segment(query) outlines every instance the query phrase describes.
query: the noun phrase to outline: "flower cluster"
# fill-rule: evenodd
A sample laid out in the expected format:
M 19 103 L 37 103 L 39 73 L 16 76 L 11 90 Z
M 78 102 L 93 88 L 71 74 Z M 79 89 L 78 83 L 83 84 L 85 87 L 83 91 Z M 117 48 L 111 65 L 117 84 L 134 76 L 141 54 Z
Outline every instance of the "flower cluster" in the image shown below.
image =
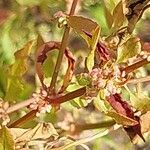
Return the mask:
M 2 120 L 1 124 L 4 125 L 8 125 L 6 124 L 10 122 L 10 119 L 7 113 L 7 109 L 9 108 L 9 103 L 8 102 L 4 102 L 4 101 L 0 99 L 0 119 Z
M 39 117 L 41 113 L 42 114 L 43 114 L 47 112 L 49 113 L 51 111 L 52 107 L 49 103 L 49 102 L 44 99 L 47 97 L 47 92 L 44 90 L 40 90 L 39 92 L 35 93 L 32 94 L 33 99 L 34 97 L 34 102 L 29 105 L 29 108 L 32 110 L 37 110 L 36 116 Z
M 84 73 L 84 76 L 88 77 L 90 79 L 91 83 L 88 90 L 87 91 L 87 97 L 89 96 L 91 97 L 96 96 L 99 90 L 103 89 L 104 91 L 104 95 L 107 96 L 111 95 L 112 94 L 120 93 L 121 91 L 120 85 L 118 83 L 126 80 L 126 74 L 123 70 L 122 73 L 117 65 L 113 65 L 113 67 L 111 66 L 106 66 L 103 68 L 94 68 L 91 72 L 87 73 Z

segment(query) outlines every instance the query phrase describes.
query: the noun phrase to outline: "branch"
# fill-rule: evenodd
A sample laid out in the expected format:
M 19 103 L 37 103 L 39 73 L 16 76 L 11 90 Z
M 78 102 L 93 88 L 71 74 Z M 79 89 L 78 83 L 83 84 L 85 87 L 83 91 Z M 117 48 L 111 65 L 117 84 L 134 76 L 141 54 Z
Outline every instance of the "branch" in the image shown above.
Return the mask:
M 146 82 L 150 81 L 150 76 L 148 76 L 144 77 L 135 79 L 131 79 L 126 82 L 129 84 L 135 84 L 139 83 Z
M 78 89 L 63 96 L 57 97 L 58 98 L 54 97 L 56 98 L 47 99 L 45 100 L 49 101 L 49 103 L 53 105 L 53 104 L 56 105 L 60 104 L 73 99 L 77 97 L 79 97 L 83 95 L 83 93 L 84 95 L 86 91 L 86 87 L 84 87 L 79 89 Z M 21 118 L 17 120 L 8 126 L 9 127 L 14 127 L 19 126 L 26 122 L 27 121 L 28 121 L 34 118 L 36 114 L 37 110 L 33 110 L 31 111 Z M 11 113 L 13 109 L 18 107 L 16 106 L 12 106 L 12 107 L 11 109 L 10 107 Z
M 28 106 L 36 100 L 33 98 L 26 100 L 22 102 L 15 104 L 11 106 L 7 109 L 7 114 L 9 114 L 16 111 L 20 109 Z
M 61 44 L 59 53 L 55 68 L 53 74 L 52 79 L 50 85 L 50 89 L 53 90 L 55 89 L 55 85 L 57 80 L 58 72 L 59 72 L 62 61 L 63 56 L 67 43 L 70 30 L 70 27 L 66 26 L 65 29 Z M 70 14 L 68 15 L 73 15 L 75 11 L 75 10 L 78 0 L 73 0 L 73 2 L 71 7 Z
M 129 73 L 130 73 L 139 68 L 149 63 L 150 63 L 149 61 L 146 60 L 148 59 L 144 59 L 140 61 L 135 63 L 136 64 L 133 64 L 127 67 L 122 69 L 121 71 L 125 71 L 127 75 Z

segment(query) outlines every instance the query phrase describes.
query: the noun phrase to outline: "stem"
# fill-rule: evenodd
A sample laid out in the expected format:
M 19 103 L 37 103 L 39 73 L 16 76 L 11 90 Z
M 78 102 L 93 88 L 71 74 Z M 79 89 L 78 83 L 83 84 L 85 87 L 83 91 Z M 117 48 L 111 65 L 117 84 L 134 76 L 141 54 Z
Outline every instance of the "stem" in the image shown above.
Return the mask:
M 51 148 L 47 150 L 66 150 L 74 146 L 80 145 L 91 141 L 102 137 L 108 134 L 109 132 L 108 128 L 106 131 L 105 129 L 102 133 L 102 131 L 92 136 L 82 139 L 78 140 L 79 141 L 72 142 L 68 144 L 58 148 Z
M 67 43 L 70 30 L 70 27 L 68 26 L 66 26 L 65 29 L 61 44 L 59 53 L 55 68 L 53 74 L 52 79 L 50 84 L 50 88 L 51 90 L 55 89 L 55 85 L 57 80 L 58 72 L 59 72 L 63 57 L 63 56 Z M 70 14 L 68 15 L 73 15 L 75 11 L 75 10 L 78 0 L 73 0 L 73 2 L 71 7 Z
M 70 100 L 75 98 L 78 97 L 83 96 L 81 95 L 85 94 L 86 90 L 86 87 L 85 87 L 78 89 L 63 96 L 61 96 L 57 98 L 47 99 L 47 102 L 48 100 L 50 104 L 54 104 L 54 105 L 63 103 Z M 17 120 L 13 123 L 8 126 L 9 127 L 15 127 L 21 125 L 27 121 L 28 121 L 34 118 L 36 114 L 37 111 L 35 110 L 33 110 L 31 111 L 21 118 Z M 18 107 L 14 106 L 15 109 Z
M 7 114 L 9 114 L 18 110 L 24 107 L 27 107 L 28 106 L 36 100 L 33 98 L 29 99 L 24 101 L 11 106 L 7 109 Z
M 21 118 L 12 123 L 13 124 L 8 125 L 9 128 L 17 127 L 30 120 L 35 116 L 37 111 L 35 110 L 33 110 L 31 111 Z
M 135 63 L 136 64 L 133 64 L 127 67 L 122 69 L 121 71 L 125 71 L 127 75 L 129 73 L 130 73 L 139 68 L 149 63 L 150 63 L 149 61 L 146 60 L 148 59 L 144 59 L 140 61 Z
M 145 82 L 150 81 L 150 76 L 148 76 L 144 77 L 135 79 L 132 79 L 126 82 L 129 84 L 135 84 Z
M 75 128 L 74 133 L 79 133 L 85 130 L 95 129 L 102 128 L 107 128 L 113 126 L 116 122 L 113 120 L 108 120 L 110 121 L 105 121 L 97 123 L 89 124 L 75 124 Z
M 84 87 L 79 89 L 78 89 L 63 96 L 61 96 L 57 98 L 50 99 L 48 100 L 50 104 L 60 104 L 68 101 L 77 97 L 79 97 L 83 95 L 83 93 L 84 95 L 86 91 L 86 87 Z

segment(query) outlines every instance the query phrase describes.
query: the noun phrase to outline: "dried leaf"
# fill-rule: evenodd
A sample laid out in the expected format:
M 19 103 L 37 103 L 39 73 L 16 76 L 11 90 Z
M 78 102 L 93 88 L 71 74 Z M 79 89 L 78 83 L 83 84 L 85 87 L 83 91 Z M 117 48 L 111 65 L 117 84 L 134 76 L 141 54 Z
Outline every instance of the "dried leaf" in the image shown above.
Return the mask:
M 42 85 L 45 86 L 43 80 L 44 82 L 44 73 L 42 67 L 42 66 L 44 62 L 47 58 L 48 51 L 49 52 L 53 50 L 57 50 L 55 49 L 59 50 L 60 48 L 61 43 L 59 42 L 51 41 L 49 42 L 48 42 L 42 45 L 39 49 L 36 57 L 37 57 L 36 65 L 36 69 L 37 73 Z M 75 61 L 71 52 L 67 47 L 65 50 L 65 55 L 68 60 L 68 67 L 65 75 L 64 78 L 63 84 L 60 90 L 60 92 L 64 91 L 67 87 L 72 77 L 74 68 L 75 66 Z
M 49 139 L 47 138 L 53 137 L 55 141 L 58 138 L 58 134 L 55 129 L 51 123 L 40 123 L 32 129 L 25 129 L 15 128 L 11 128 L 11 131 L 15 138 L 16 143 L 22 142 L 27 143 L 34 140 L 44 140 L 42 141 Z
M 118 113 L 131 118 L 134 119 L 134 112 L 133 111 L 127 102 L 123 101 L 120 95 L 119 94 L 115 94 L 113 95 L 109 95 L 111 96 L 107 97 L 107 100 L 116 112 L 118 112 Z
M 69 16 L 68 19 L 68 25 L 73 28 L 76 32 L 83 33 L 83 30 L 85 32 L 92 33 L 92 31 L 93 31 L 97 28 L 98 24 L 95 22 L 87 18 L 86 18 L 79 16 Z
M 127 1 L 127 5 L 126 6 L 129 10 L 129 11 L 126 15 L 126 16 L 128 20 L 128 32 L 131 33 L 133 31 L 136 24 L 142 15 L 143 11 L 144 11 L 144 7 L 148 4 L 149 0 L 137 0 L 135 1 Z
M 3 126 L 1 130 L 0 131 L 0 150 L 15 150 L 15 143 L 12 135 L 9 129 L 8 128 Z

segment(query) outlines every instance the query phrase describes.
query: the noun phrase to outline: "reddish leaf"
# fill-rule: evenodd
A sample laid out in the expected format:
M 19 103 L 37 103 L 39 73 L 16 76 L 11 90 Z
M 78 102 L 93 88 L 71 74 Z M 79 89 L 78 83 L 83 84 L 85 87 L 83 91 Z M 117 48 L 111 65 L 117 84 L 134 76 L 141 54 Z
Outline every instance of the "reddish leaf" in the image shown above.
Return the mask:
M 109 96 L 107 100 L 116 112 L 117 112 L 133 119 L 134 117 L 134 113 L 132 109 L 131 108 L 128 103 L 122 100 L 120 95 L 119 94 L 116 94 Z
M 61 45 L 61 43 L 59 42 L 52 41 L 48 42 L 42 45 L 39 49 L 37 54 L 36 69 L 38 76 L 43 86 L 45 86 L 43 82 L 44 78 L 44 74 L 42 69 L 42 65 L 47 58 L 47 53 L 51 51 L 56 49 L 59 50 Z M 67 87 L 72 77 L 74 68 L 75 66 L 75 61 L 71 52 L 67 47 L 65 50 L 65 56 L 67 57 L 68 61 L 68 67 L 66 73 L 64 77 L 64 81 L 62 86 L 60 92 L 64 91 Z
M 104 61 L 108 61 L 110 59 L 110 55 L 108 50 L 106 46 L 101 42 L 98 42 L 96 48 L 97 46 L 97 52 L 99 56 L 99 58 L 103 60 Z M 92 39 L 92 35 L 89 33 L 84 31 L 85 34 Z
M 110 55 L 108 50 L 106 46 L 101 42 L 98 42 L 97 47 L 97 51 L 99 55 L 100 59 L 102 59 L 104 61 L 108 61 L 110 59 Z
M 128 125 L 129 126 L 124 126 L 125 131 L 126 131 L 132 141 L 133 141 L 136 136 L 139 135 L 143 140 L 144 141 L 145 141 L 143 135 L 142 137 L 141 128 L 139 117 L 135 116 L 134 117 L 134 113 L 133 111 L 127 102 L 123 101 L 120 95 L 119 94 L 115 94 L 110 96 L 107 98 L 107 100 L 116 112 L 120 113 L 120 114 L 132 119 L 138 122 L 138 124 L 132 126 Z

